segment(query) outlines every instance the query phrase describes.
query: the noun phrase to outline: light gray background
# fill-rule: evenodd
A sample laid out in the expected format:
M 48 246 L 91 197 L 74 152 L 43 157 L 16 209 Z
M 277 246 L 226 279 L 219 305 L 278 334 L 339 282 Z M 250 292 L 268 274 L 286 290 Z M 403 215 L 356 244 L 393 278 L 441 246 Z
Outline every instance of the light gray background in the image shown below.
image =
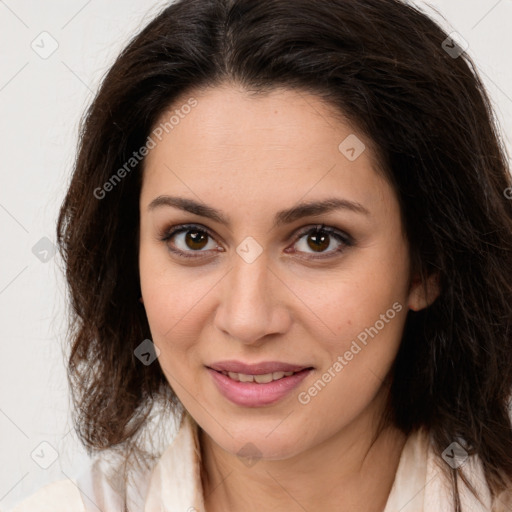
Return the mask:
M 45 0 L 0 0 L 0 139 L 1 143 L 0 178 L 0 314 L 1 343 L 0 372 L 0 510 L 6 510 L 47 482 L 75 475 L 88 461 L 71 428 L 66 377 L 63 358 L 66 306 L 63 278 L 59 269 L 60 259 L 44 252 L 55 239 L 55 219 L 66 188 L 75 153 L 78 122 L 105 72 L 125 43 L 167 3 L 136 0 Z M 477 63 L 493 100 L 509 152 L 512 144 L 512 67 L 510 49 L 512 45 L 512 0 L 439 0 L 430 2 L 415 2 L 437 19 L 438 15 L 427 6 L 435 6 L 449 21 L 441 21 L 446 30 L 459 32 L 469 44 L 468 52 Z M 51 49 L 52 37 L 59 45 L 51 56 L 43 58 L 31 48 L 32 43 L 40 53 Z M 49 464 L 55 454 L 58 458 L 46 470 L 37 464 Z M 42 244 L 38 257 L 31 249 L 38 243 Z M 46 30 L 51 36 L 39 35 Z

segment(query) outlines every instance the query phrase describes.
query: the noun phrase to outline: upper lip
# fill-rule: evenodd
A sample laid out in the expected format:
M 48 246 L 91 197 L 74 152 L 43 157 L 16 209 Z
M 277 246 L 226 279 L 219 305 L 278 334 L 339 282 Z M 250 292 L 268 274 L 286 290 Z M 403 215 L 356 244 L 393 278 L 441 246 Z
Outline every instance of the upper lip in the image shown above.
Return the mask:
M 214 370 L 222 372 L 222 371 L 252 375 L 259 375 L 282 371 L 283 372 L 295 372 L 312 367 L 308 365 L 301 365 L 276 361 L 263 362 L 251 364 L 249 364 L 234 360 L 229 360 L 227 361 L 221 361 L 210 364 L 208 367 Z

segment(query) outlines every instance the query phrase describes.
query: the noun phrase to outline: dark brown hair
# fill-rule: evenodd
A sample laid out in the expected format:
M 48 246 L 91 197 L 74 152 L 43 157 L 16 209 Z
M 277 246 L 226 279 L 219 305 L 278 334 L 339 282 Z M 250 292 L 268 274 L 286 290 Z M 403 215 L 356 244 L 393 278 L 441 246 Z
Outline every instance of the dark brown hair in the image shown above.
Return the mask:
M 348 118 L 377 148 L 382 170 L 397 193 L 414 269 L 424 278 L 437 271 L 442 291 L 434 304 L 419 312 L 409 311 L 401 345 L 393 368 L 388 411 L 392 422 L 407 435 L 424 426 L 431 434 L 438 455 L 457 438 L 465 441 L 468 452 L 479 456 L 493 497 L 500 493 L 512 477 L 512 430 L 509 406 L 512 388 L 512 203 L 503 193 L 511 184 L 507 160 L 491 105 L 474 65 L 466 53 L 459 56 L 447 51 L 447 35 L 432 19 L 414 7 L 397 0 L 182 0 L 169 5 L 130 42 L 111 67 L 82 122 L 78 153 L 72 179 L 58 219 L 57 238 L 65 266 L 71 305 L 69 376 L 74 405 L 74 420 L 78 435 L 90 453 L 129 444 L 143 428 L 156 400 L 161 396 L 174 408 L 179 405 L 158 364 L 144 365 L 134 356 L 134 349 L 151 334 L 144 310 L 139 301 L 138 249 L 139 201 L 143 159 L 101 199 L 97 192 L 146 142 L 159 117 L 179 98 L 198 89 L 232 82 L 255 94 L 281 87 L 318 94 Z M 454 510 L 460 510 L 455 474 L 463 474 L 444 465 L 455 487 Z

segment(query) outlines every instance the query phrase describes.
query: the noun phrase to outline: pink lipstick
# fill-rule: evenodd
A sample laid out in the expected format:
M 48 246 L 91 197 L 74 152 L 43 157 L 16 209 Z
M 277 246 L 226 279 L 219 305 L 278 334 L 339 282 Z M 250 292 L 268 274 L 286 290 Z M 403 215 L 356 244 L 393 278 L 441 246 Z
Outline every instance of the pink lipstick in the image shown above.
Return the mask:
M 247 407 L 259 407 L 273 404 L 285 397 L 307 377 L 313 370 L 312 365 L 300 365 L 275 361 L 250 364 L 234 361 L 219 361 L 206 367 L 211 375 L 220 393 L 226 398 L 237 405 Z

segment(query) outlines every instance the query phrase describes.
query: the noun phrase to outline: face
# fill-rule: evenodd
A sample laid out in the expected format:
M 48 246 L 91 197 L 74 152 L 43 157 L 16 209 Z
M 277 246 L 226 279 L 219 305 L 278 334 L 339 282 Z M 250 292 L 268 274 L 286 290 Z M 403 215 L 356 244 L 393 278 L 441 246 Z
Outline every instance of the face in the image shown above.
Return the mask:
M 282 89 L 256 98 L 229 86 L 212 88 L 192 95 L 197 102 L 193 108 L 181 108 L 187 102 L 177 103 L 160 120 L 165 123 L 176 109 L 182 112 L 179 121 L 159 135 L 146 159 L 140 201 L 140 275 L 142 294 L 153 340 L 160 351 L 158 362 L 175 393 L 203 430 L 223 449 L 235 455 L 247 442 L 255 445 L 263 458 L 288 458 L 356 425 L 358 419 L 373 408 L 398 349 L 408 309 L 419 305 L 410 283 L 409 249 L 402 230 L 398 201 L 390 185 L 376 170 L 377 163 L 368 140 L 334 116 L 333 111 L 316 96 Z M 328 202 L 323 207 L 299 208 L 306 204 Z

